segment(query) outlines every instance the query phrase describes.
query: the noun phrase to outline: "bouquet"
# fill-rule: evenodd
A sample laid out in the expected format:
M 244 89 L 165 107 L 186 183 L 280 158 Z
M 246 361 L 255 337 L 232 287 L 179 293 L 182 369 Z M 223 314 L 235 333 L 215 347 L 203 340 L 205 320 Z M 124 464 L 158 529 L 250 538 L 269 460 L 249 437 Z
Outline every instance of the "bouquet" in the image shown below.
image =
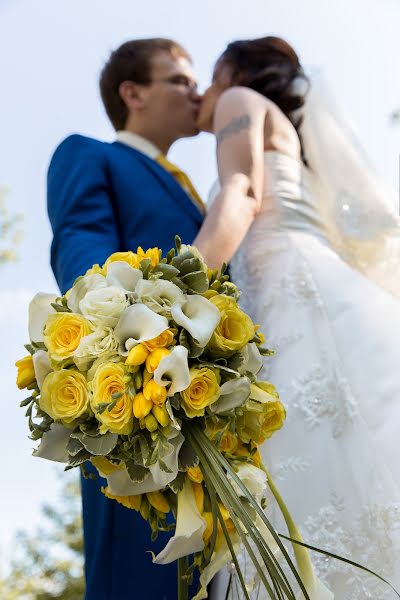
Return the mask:
M 154 538 L 160 530 L 176 529 L 163 551 L 152 559 L 161 565 L 178 559 L 179 599 L 188 598 L 188 584 L 195 569 L 200 569 L 200 588 L 194 600 L 207 598 L 206 586 L 218 570 L 231 560 L 245 598 L 250 594 L 236 554 L 243 547 L 255 567 L 260 583 L 272 598 L 297 598 L 281 565 L 286 562 L 303 598 L 329 599 L 333 596 L 315 577 L 305 545 L 261 460 L 258 446 L 283 426 L 286 412 L 272 383 L 256 379 L 265 357 L 271 354 L 257 325 L 238 306 L 239 291 L 224 272 L 210 271 L 195 248 L 182 245 L 177 237 L 176 246 L 164 258 L 158 248 L 114 253 L 101 265 L 93 265 L 62 297 L 38 293 L 29 306 L 29 355 L 17 362 L 17 386 L 31 390 L 24 401 L 32 441 L 41 441 L 33 455 L 66 463 L 66 470 L 79 466 L 85 475 L 85 462 L 90 461 L 108 482 L 102 490 L 107 497 L 139 512 L 148 521 Z M 268 484 L 284 514 L 295 549 L 296 567 L 264 513 L 265 495 Z

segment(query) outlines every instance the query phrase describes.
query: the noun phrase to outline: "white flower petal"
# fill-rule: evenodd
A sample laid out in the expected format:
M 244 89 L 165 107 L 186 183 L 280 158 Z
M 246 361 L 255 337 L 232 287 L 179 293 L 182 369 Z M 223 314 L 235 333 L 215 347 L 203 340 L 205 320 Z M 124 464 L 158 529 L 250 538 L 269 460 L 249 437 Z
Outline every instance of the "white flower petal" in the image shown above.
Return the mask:
M 240 368 L 240 373 L 250 372 L 256 376 L 263 366 L 263 360 L 262 356 L 259 351 L 257 346 L 254 342 L 246 345 L 241 352 L 244 354 L 245 360 L 243 364 Z
M 57 423 L 52 423 L 50 430 L 44 433 L 41 439 L 41 442 L 38 448 L 33 452 L 33 456 L 38 457 L 57 462 L 68 463 L 68 454 L 66 448 L 69 441 L 72 430 L 66 428 L 62 425 Z
M 136 287 L 135 292 L 139 300 L 145 304 L 155 312 L 160 313 L 170 314 L 171 308 L 174 304 L 183 304 L 185 300 L 185 296 L 181 289 L 170 281 L 159 279 L 157 280 L 143 280 L 139 281 Z
M 143 274 L 140 269 L 136 269 L 124 261 L 115 261 L 108 264 L 106 279 L 108 284 L 119 288 L 126 293 L 130 293 L 134 292 L 138 282 L 143 279 Z
M 74 284 L 69 293 L 67 303 L 72 312 L 77 313 L 81 313 L 80 306 L 79 306 L 81 301 L 89 291 L 102 288 L 107 287 L 107 283 L 105 277 L 100 274 L 96 273 L 81 277 L 75 284 Z
M 231 554 L 225 539 L 223 539 L 220 548 L 214 553 L 210 562 L 201 573 L 200 578 L 200 588 L 197 594 L 191 600 L 203 600 L 208 597 L 207 587 L 210 582 L 215 576 L 227 563 L 232 561 Z M 229 578 L 230 576 L 227 570 L 220 572 L 217 579 L 213 581 L 213 597 L 217 598 L 221 598 L 225 597 L 229 582 Z M 236 554 L 240 553 L 240 545 L 238 536 L 234 536 L 231 540 Z
M 120 288 L 113 286 L 109 286 L 91 290 L 87 292 L 80 302 L 79 305 L 81 313 L 89 320 L 95 323 L 103 326 L 112 327 L 116 326 L 123 312 L 128 307 L 128 302 L 125 294 Z
M 153 562 L 160 564 L 168 564 L 180 558 L 204 550 L 203 534 L 206 524 L 198 511 L 191 482 L 187 478 L 183 488 L 178 494 L 177 518 L 175 534 L 169 541 L 163 550 L 155 557 Z
M 53 370 L 50 364 L 48 353 L 43 350 L 38 350 L 32 357 L 36 380 L 38 384 L 39 390 L 41 390 L 43 382 L 46 376 Z
M 252 495 L 254 496 L 259 504 L 264 495 L 267 488 L 267 477 L 264 471 L 253 465 L 246 463 L 235 463 L 236 470 L 236 474 Z M 239 496 L 243 496 L 243 492 L 237 483 L 228 475 L 228 478 L 236 492 Z
M 56 300 L 58 296 L 54 294 L 44 293 L 40 292 L 34 296 L 29 305 L 29 322 L 28 327 L 30 340 L 34 342 L 44 342 L 44 337 L 43 333 L 46 322 L 49 315 L 55 312 L 54 308 L 50 305 Z
M 188 350 L 182 346 L 175 346 L 170 354 L 161 360 L 157 368 L 154 373 L 154 379 L 157 384 L 165 386 L 171 383 L 171 385 L 168 391 L 168 396 L 172 396 L 177 392 L 182 391 L 188 387 L 190 383 L 190 376 L 188 364 Z
M 149 474 L 143 482 L 139 483 L 132 482 L 126 469 L 115 471 L 107 476 L 107 480 L 110 493 L 114 495 L 135 495 L 159 490 L 164 488 L 169 483 L 175 479 L 178 473 L 178 455 L 181 447 L 184 441 L 183 435 L 175 429 L 171 429 L 171 433 L 168 437 L 169 445 L 168 451 L 162 455 L 162 460 L 172 472 L 168 473 L 161 470 L 158 464 L 152 465 Z
M 171 309 L 171 314 L 176 323 L 186 329 L 197 343 L 202 347 L 206 345 L 210 339 L 215 329 L 220 321 L 221 316 L 217 307 L 207 299 L 199 295 L 188 295 L 184 304 L 174 304 Z
M 230 380 L 229 380 L 222 385 L 220 389 L 220 395 L 219 399 L 208 407 L 208 411 L 211 413 L 216 414 L 222 413 L 233 409 L 243 405 L 250 395 L 250 380 L 246 377 L 242 377 Z
M 123 312 L 114 330 L 114 334 L 120 345 L 119 350 L 121 355 L 126 356 L 131 348 L 136 344 L 153 339 L 159 335 L 167 329 L 169 325 L 167 318 L 157 314 L 143 304 L 139 303 L 127 307 Z

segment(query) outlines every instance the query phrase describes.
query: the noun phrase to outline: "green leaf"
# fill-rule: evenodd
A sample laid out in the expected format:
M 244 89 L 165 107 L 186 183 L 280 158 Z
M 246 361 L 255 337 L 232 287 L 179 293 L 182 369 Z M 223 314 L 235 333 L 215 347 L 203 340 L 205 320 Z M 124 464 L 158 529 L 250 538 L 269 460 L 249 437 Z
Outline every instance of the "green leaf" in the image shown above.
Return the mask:
M 159 458 L 158 462 L 159 468 L 160 466 L 161 471 L 168 473 L 172 473 L 173 472 L 165 463 L 161 458 Z
M 32 355 L 36 352 L 36 351 L 33 345 L 31 344 L 25 344 L 24 346 L 27 351 Z
M 188 288 L 199 294 L 206 292 L 208 290 L 209 286 L 207 275 L 204 271 L 198 271 L 194 272 L 186 274 L 188 275 L 181 276 L 181 280 L 188 286 Z
M 73 434 L 73 438 L 79 440 L 84 447 L 89 452 L 93 455 L 98 456 L 105 456 L 109 454 L 115 447 L 118 441 L 118 435 L 113 433 L 109 432 L 105 434 L 101 434 L 96 437 L 86 435 L 86 434 L 77 432 Z
M 182 466 L 186 469 L 190 467 L 196 467 L 199 463 L 199 459 L 191 444 L 186 440 L 185 440 L 181 447 L 179 454 L 179 460 Z
M 35 400 L 35 397 L 33 396 L 29 396 L 29 397 L 21 401 L 19 405 L 20 407 L 24 407 L 26 406 Z
M 74 467 L 79 465 L 89 460 L 91 460 L 90 459 L 92 455 L 85 449 L 83 449 L 74 456 L 69 455 L 69 459 L 68 462 L 70 467 Z
M 128 474 L 132 482 L 139 483 L 143 482 L 150 471 L 146 468 L 140 465 L 135 464 L 133 461 L 127 461 L 126 466 Z
M 176 235 L 175 238 L 175 242 L 176 250 L 177 254 L 179 254 L 181 247 L 181 240 L 180 236 Z
M 179 274 L 179 269 L 169 264 L 159 263 L 151 272 L 150 278 L 152 278 L 152 275 L 157 275 L 163 279 L 171 281 L 175 277 Z
M 77 438 L 70 437 L 70 438 L 67 445 L 67 452 L 72 456 L 76 456 L 80 451 L 84 449 L 84 447 L 80 441 L 81 440 L 75 439 Z
M 51 305 L 57 313 L 58 312 L 72 312 L 68 307 L 54 302 L 55 303 L 51 303 Z
M 184 472 L 179 472 L 177 476 L 174 481 L 170 482 L 168 485 L 172 491 L 176 494 L 177 494 L 181 491 L 182 491 L 185 481 L 186 476 Z

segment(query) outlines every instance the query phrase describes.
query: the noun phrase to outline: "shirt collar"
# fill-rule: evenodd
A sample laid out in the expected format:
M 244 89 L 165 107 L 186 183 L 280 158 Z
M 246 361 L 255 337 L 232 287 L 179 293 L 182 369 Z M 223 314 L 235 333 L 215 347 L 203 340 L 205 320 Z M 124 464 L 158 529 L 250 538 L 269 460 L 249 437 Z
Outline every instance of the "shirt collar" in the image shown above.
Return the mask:
M 162 152 L 152 143 L 143 137 L 135 133 L 130 132 L 125 130 L 121 130 L 116 132 L 116 140 L 129 146 L 141 152 L 147 156 L 152 159 L 156 159 Z

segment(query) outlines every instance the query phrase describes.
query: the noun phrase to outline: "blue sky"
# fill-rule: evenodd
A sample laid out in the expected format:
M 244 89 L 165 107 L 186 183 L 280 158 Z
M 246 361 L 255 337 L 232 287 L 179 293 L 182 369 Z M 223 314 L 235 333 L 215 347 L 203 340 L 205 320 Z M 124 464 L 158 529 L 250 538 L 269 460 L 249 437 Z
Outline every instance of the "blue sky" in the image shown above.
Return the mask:
M 26 305 L 33 292 L 57 290 L 47 259 L 51 237 L 45 207 L 45 174 L 52 151 L 63 137 L 75 131 L 105 140 L 113 140 L 113 132 L 102 109 L 97 88 L 98 73 L 111 50 L 127 39 L 138 37 L 165 36 L 177 39 L 191 51 L 202 89 L 208 84 L 214 60 L 231 39 L 274 34 L 287 38 L 298 51 L 305 66 L 321 67 L 358 130 L 361 140 L 389 183 L 397 187 L 400 128 L 390 127 L 388 116 L 400 103 L 400 79 L 398 75 L 400 4 L 399 0 L 337 0 L 333 3 L 313 0 L 268 0 L 183 2 L 179 0 L 113 0 L 56 0 L 0 0 L 0 78 L 2 92 L 0 96 L 0 183 L 10 187 L 9 208 L 25 215 L 25 233 L 18 264 L 2 268 L 0 282 L 0 325 L 2 334 L 0 370 L 3 409 L 2 418 L 3 461 L 0 538 L 0 566 L 5 564 L 5 548 L 17 527 L 32 528 L 39 522 L 39 505 L 57 495 L 57 467 L 30 456 L 32 444 L 28 439 L 23 414 L 17 403 L 25 396 L 15 389 L 13 362 L 23 354 L 27 333 Z M 215 179 L 214 143 L 211 136 L 204 134 L 195 139 L 178 142 L 172 149 L 170 157 L 190 174 L 204 197 Z

